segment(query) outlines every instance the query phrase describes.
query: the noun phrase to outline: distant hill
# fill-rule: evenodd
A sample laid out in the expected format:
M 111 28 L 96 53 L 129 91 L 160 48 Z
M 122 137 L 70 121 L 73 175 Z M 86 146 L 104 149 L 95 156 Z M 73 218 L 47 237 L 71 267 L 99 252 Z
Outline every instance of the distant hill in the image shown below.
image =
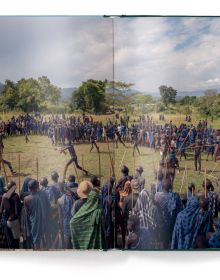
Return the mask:
M 114 93 L 112 92 L 118 93 L 122 93 L 128 96 L 129 96 L 135 93 L 142 93 L 140 92 L 139 91 L 135 89 L 122 90 L 116 89 L 118 88 L 113 89 L 111 86 L 110 88 L 106 88 L 106 93 L 109 94 Z
M 181 97 L 188 96 L 198 96 L 196 97 L 203 96 L 204 94 L 204 90 L 199 90 L 197 91 L 182 91 L 178 92 L 177 96 Z
M 74 88 L 61 88 L 61 100 L 64 101 L 69 101 L 72 95 L 73 91 L 74 91 L 78 88 L 72 87 Z
M 177 99 L 180 99 L 186 96 L 198 96 L 196 97 L 204 96 L 204 91 L 206 90 L 199 90 L 197 91 L 178 91 L 177 94 Z M 149 94 L 156 98 L 160 97 L 160 95 L 159 91 L 157 92 L 150 92 L 146 93 Z M 144 94 L 146 94 L 145 92 Z

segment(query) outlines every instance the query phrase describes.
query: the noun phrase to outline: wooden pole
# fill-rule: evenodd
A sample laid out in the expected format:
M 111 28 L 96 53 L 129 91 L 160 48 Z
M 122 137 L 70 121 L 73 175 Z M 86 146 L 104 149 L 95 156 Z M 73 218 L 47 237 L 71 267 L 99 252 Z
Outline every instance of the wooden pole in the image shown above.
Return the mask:
M 121 161 L 119 167 L 118 171 L 118 175 L 120 175 L 120 170 L 123 163 L 126 152 L 126 150 L 125 150 Z
M 37 182 L 39 179 L 39 169 L 38 156 L 36 159 L 36 164 L 37 178 Z
M 101 183 L 101 162 L 100 153 L 98 153 L 99 169 L 99 177 Z
M 178 150 L 177 153 L 179 153 L 180 152 L 182 148 L 190 133 L 190 131 L 189 131 L 181 146 Z
M 18 180 L 19 192 L 20 194 L 21 182 L 20 178 L 21 180 L 20 175 L 20 152 L 18 155 Z
M 220 162 L 216 163 L 216 164 L 212 171 L 209 175 L 212 175 L 213 173 L 216 169 L 219 163 Z
M 2 158 L 2 165 L 5 177 L 6 183 L 7 185 L 8 183 L 8 179 L 7 174 L 5 168 L 5 166 Z
M 207 176 L 207 168 L 205 168 L 204 180 L 205 186 L 204 185 L 205 189 L 205 199 L 207 196 L 207 186 L 206 188 L 207 182 L 206 180 Z
M 210 177 L 217 180 L 218 178 L 217 177 L 206 173 L 206 176 L 209 177 Z M 200 171 L 201 174 L 205 174 L 205 172 Z
M 131 186 L 132 196 L 132 212 L 131 210 L 132 214 L 133 216 L 133 207 L 134 201 L 133 192 L 133 188 Z
M 135 159 L 135 155 L 133 158 L 133 176 L 135 173 L 135 164 L 136 166 Z
M 74 162 L 74 167 L 77 179 L 78 183 L 80 182 L 79 179 L 78 173 Z
M 108 206 L 109 208 L 110 196 L 110 188 L 109 190 L 110 186 L 110 180 L 109 178 L 108 187 Z
M 115 177 L 116 176 L 115 171 L 115 149 L 113 145 L 113 160 L 112 158 L 113 162 L 114 176 Z
M 158 165 L 157 173 L 156 184 L 156 194 L 157 192 L 158 179 L 159 167 L 161 166 Z
M 112 170 L 112 174 L 115 178 L 115 173 L 114 169 L 113 160 L 111 156 L 111 154 L 109 145 L 108 136 L 107 139 L 107 144 L 109 157 Z
M 2 154 L 2 151 L 0 151 L 0 164 L 2 165 L 3 169 L 3 170 L 5 177 L 6 184 L 8 184 L 8 179 L 7 174 L 5 168 L 4 162 Z
M 186 175 L 185 173 L 186 177 L 186 181 L 187 195 L 187 199 L 188 197 L 188 170 L 186 165 Z
M 182 179 L 181 184 L 181 186 L 179 192 L 181 194 L 182 189 L 184 181 L 184 179 L 186 171 L 186 165 L 185 168 Z
M 84 158 L 82 154 L 82 167 L 84 170 Z M 84 172 L 82 170 L 81 175 L 83 181 L 84 178 Z

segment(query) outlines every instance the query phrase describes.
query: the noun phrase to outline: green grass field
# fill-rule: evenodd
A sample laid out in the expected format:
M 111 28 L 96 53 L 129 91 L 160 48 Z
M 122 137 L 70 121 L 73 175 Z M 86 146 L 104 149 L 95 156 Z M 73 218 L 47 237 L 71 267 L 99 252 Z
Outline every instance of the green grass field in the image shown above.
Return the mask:
M 29 174 L 34 178 L 37 178 L 37 164 L 36 159 L 38 158 L 39 171 L 38 178 L 46 176 L 49 180 L 51 171 L 57 170 L 62 180 L 65 163 L 69 160 L 69 155 L 60 154 L 57 148 L 52 146 L 49 139 L 45 136 L 30 136 L 30 142 L 26 144 L 23 136 L 9 137 L 4 141 L 5 147 L 4 158 L 12 162 L 14 168 L 18 173 L 18 154 L 20 154 L 20 173 Z M 141 156 L 132 157 L 132 147 L 129 142 L 126 149 L 120 144 L 117 150 L 112 143 L 109 143 L 110 152 L 115 164 L 115 171 L 117 179 L 120 177 L 120 166 L 125 163 L 129 168 L 132 175 L 136 166 L 141 165 L 144 167 L 144 176 L 146 177 L 147 187 L 149 189 L 150 183 L 155 182 L 154 173 L 154 169 L 157 169 L 159 161 L 161 157 L 158 151 L 155 153 L 152 149 L 144 147 L 140 147 Z M 110 161 L 107 143 L 98 143 L 100 149 L 101 173 L 99 170 L 99 158 L 98 153 L 94 150 L 90 154 L 90 144 L 75 144 L 79 164 L 84 166 L 90 173 L 101 176 L 102 181 L 110 175 Z M 199 174 L 194 172 L 193 154 L 189 150 L 187 159 L 180 162 L 181 173 L 176 175 L 174 186 L 175 191 L 179 191 L 181 184 L 185 167 L 187 168 L 187 176 L 185 176 L 182 192 L 186 190 L 188 182 L 195 182 L 197 190 L 201 188 L 201 184 L 204 178 L 204 173 Z M 220 166 L 212 161 L 205 162 L 206 154 L 202 154 L 202 173 L 206 167 L 208 178 L 215 182 Z M 165 114 L 165 122 L 173 121 L 173 123 L 178 125 L 184 121 L 185 115 L 178 113 L 172 114 Z M 92 117 L 96 120 L 105 122 L 110 119 L 115 122 L 115 115 L 101 115 Z M 19 112 L 5 112 L 0 114 L 0 119 L 6 120 L 19 114 Z M 195 110 L 191 115 L 193 124 L 196 124 L 202 118 Z M 220 128 L 220 120 L 215 120 L 212 122 L 208 120 L 209 126 L 216 128 Z M 159 113 L 150 114 L 155 122 L 159 124 Z M 68 168 L 67 176 L 76 173 L 73 165 Z M 79 169 L 76 176 L 80 182 L 85 176 Z M 138 120 L 138 115 L 134 114 L 130 119 L 131 123 Z M 18 177 L 8 177 L 18 181 Z M 9 175 L 10 173 L 6 165 L 7 174 Z M 22 183 L 23 176 L 19 177 Z M 125 159 L 122 161 L 123 155 Z M 1 173 L 4 173 L 2 168 Z
M 54 170 L 58 170 L 61 180 L 65 164 L 69 158 L 69 155 L 60 154 L 56 147 L 52 146 L 50 140 L 45 136 L 30 136 L 30 142 L 26 144 L 23 136 L 9 137 L 4 141 L 5 147 L 4 154 L 4 158 L 12 162 L 13 167 L 17 172 L 19 171 L 18 162 L 18 154 L 20 154 L 20 172 L 26 174 L 30 174 L 33 178 L 37 178 L 37 165 L 36 160 L 38 157 L 39 169 L 38 179 L 47 176 L 50 182 L 50 173 Z M 154 173 L 154 168 L 157 169 L 159 161 L 161 157 L 159 153 L 149 148 L 143 147 L 140 148 L 141 156 L 136 155 L 133 159 L 132 152 L 132 147 L 130 143 L 127 143 L 127 148 L 124 148 L 120 143 L 118 149 L 114 148 L 113 144 L 109 143 L 112 158 L 114 159 L 115 165 L 115 171 L 117 179 L 119 178 L 120 174 L 119 170 L 120 165 L 125 164 L 129 167 L 131 175 L 138 165 L 142 165 L 144 169 L 144 174 L 147 183 L 145 187 L 149 188 L 151 182 L 155 182 Z M 180 163 L 180 173 L 176 175 L 174 186 L 175 191 L 179 192 L 185 167 L 187 167 L 187 176 L 185 176 L 182 192 L 186 192 L 186 189 L 188 182 L 195 182 L 197 190 L 201 188 L 201 184 L 204 178 L 204 173 L 199 174 L 194 172 L 193 157 L 192 153 L 188 153 L 188 157 L 186 161 L 183 159 Z M 83 144 L 76 144 L 75 147 L 77 152 L 79 164 L 82 165 L 91 173 L 99 176 L 99 160 L 98 153 L 94 151 L 89 153 L 90 145 L 81 143 Z M 101 176 L 102 181 L 110 175 L 110 162 L 107 143 L 97 143 L 100 146 Z M 202 171 L 207 167 L 207 178 L 210 178 L 214 184 L 220 167 L 220 162 L 216 164 L 213 161 L 205 162 L 206 154 L 203 154 L 202 159 Z M 84 176 L 82 172 L 78 169 L 77 176 L 79 181 L 83 180 Z M 73 165 L 71 165 L 68 170 L 67 175 L 76 173 Z M 11 179 L 18 181 L 18 176 L 16 177 L 9 177 L 8 180 Z M 5 166 L 8 175 L 10 175 L 9 169 Z M 23 181 L 23 175 L 19 180 Z M 0 174 L 4 175 L 2 169 Z M 208 176 L 212 173 L 212 177 Z M 124 156 L 124 160 L 122 161 L 123 156 Z

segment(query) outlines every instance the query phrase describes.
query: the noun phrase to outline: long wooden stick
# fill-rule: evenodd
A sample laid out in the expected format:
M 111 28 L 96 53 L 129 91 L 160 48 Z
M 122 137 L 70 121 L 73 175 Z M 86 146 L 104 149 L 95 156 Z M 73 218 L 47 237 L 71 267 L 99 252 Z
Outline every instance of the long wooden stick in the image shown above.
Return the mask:
M 112 170 L 112 171 L 113 174 L 112 174 L 115 178 L 115 172 L 114 168 L 113 159 L 112 159 L 109 145 L 108 136 L 107 138 L 107 144 L 109 157 Z
M 77 179 L 78 183 L 80 182 L 77 170 L 75 163 L 74 162 L 74 167 Z
M 82 154 L 82 167 L 84 171 L 84 158 Z M 84 174 L 83 170 L 81 174 L 82 180 L 84 179 Z
M 20 193 L 21 182 L 20 178 L 21 180 L 20 175 L 20 152 L 18 155 L 18 179 L 19 193 Z
M 135 159 L 135 155 L 133 158 L 133 174 L 135 174 L 135 164 L 136 166 Z
M 185 177 L 186 175 L 186 180 L 187 192 L 188 194 L 188 170 L 186 165 L 186 172 Z
M 119 167 L 118 172 L 118 176 L 120 174 L 120 170 L 123 163 L 126 152 L 126 150 L 125 150 L 121 161 Z
M 39 179 L 39 169 L 38 156 L 36 159 L 36 166 L 37 178 L 37 182 Z
M 2 158 L 2 165 L 5 177 L 6 183 L 7 185 L 8 183 L 8 179 L 5 167 L 3 160 Z
M 215 146 L 213 145 L 207 145 L 203 144 L 205 145 L 195 145 L 197 146 L 190 145 L 184 148 L 185 150 L 190 149 L 192 149 L 200 147 L 204 147 Z
M 132 216 L 133 214 L 133 209 L 134 199 L 133 192 L 133 188 L 131 188 L 132 194 Z
M 217 180 L 218 178 L 217 177 L 206 173 L 206 176 L 209 177 L 210 177 Z M 200 171 L 200 173 L 204 174 L 205 172 Z
M 177 154 L 178 153 L 181 151 L 181 150 L 188 137 L 190 133 L 190 131 L 189 131 L 181 146 L 178 150 Z
M 205 199 L 207 196 L 207 179 L 206 181 L 207 175 L 207 170 L 205 167 L 205 176 L 204 174 L 205 178 L 204 176 L 205 188 Z
M 157 174 L 156 183 L 156 193 L 157 193 L 158 179 L 158 177 L 160 165 L 158 164 Z
M 108 187 L 108 206 L 109 208 L 110 198 L 110 180 L 109 178 Z
M 179 192 L 180 193 L 181 193 L 184 181 L 184 179 L 186 171 L 186 165 L 185 168 L 182 178 L 181 186 Z
M 8 179 L 7 174 L 5 168 L 4 162 L 1 150 L 0 152 L 0 164 L 2 165 L 5 177 L 6 184 L 8 184 Z
M 99 178 L 101 182 L 101 162 L 100 153 L 98 153 L 98 157 L 99 167 Z
M 214 171 L 215 171 L 217 167 L 220 162 L 216 163 L 216 164 L 212 171 L 209 175 L 212 175 Z

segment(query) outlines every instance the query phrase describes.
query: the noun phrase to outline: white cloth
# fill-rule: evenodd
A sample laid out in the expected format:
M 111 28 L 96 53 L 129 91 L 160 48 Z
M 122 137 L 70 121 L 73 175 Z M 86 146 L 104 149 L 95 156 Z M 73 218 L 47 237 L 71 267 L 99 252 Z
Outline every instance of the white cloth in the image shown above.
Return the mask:
M 20 227 L 19 220 L 18 219 L 11 221 L 7 221 L 7 225 L 8 227 L 11 231 L 14 239 L 19 239 L 20 237 Z

